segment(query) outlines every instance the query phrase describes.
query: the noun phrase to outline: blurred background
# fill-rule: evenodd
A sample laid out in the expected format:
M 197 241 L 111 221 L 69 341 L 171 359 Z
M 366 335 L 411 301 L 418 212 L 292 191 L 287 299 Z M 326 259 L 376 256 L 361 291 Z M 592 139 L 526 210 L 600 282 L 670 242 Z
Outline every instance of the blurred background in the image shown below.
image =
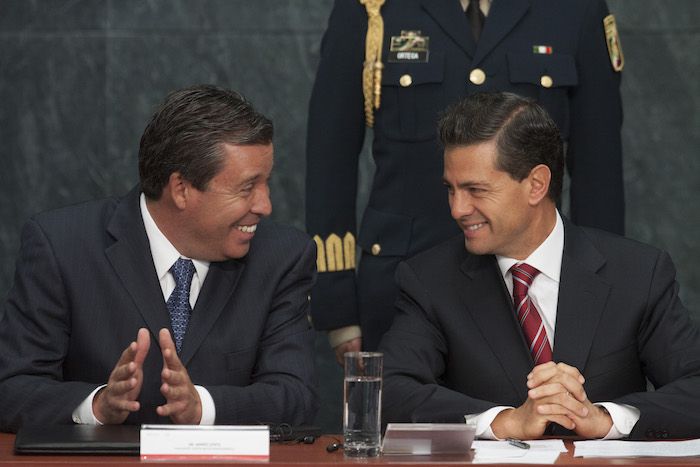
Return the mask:
M 275 123 L 275 165 L 271 187 L 274 219 L 304 229 L 304 183 L 306 116 L 322 35 L 333 3 L 328 0 L 4 0 L 0 4 L 0 297 L 4 299 L 11 285 L 21 226 L 34 213 L 81 201 L 126 193 L 137 181 L 137 153 L 140 136 L 154 110 L 168 92 L 195 83 L 216 84 L 242 92 Z M 623 140 L 627 236 L 669 251 L 677 267 L 680 295 L 696 321 L 700 322 L 700 171 L 700 2 L 695 0 L 608 0 L 609 9 L 616 15 L 625 61 L 622 85 L 624 111 Z M 342 371 L 333 358 L 324 333 L 317 333 L 317 363 L 322 407 L 315 423 L 326 433 L 340 433 L 342 421 Z M 361 165 L 365 182 L 371 177 L 372 165 L 366 149 Z

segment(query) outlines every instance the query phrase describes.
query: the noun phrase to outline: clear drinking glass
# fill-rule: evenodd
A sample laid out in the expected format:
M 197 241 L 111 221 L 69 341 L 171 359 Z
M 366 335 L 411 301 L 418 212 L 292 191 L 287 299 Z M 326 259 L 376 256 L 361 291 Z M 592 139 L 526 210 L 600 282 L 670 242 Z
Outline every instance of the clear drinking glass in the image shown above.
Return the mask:
M 383 354 L 376 352 L 349 352 L 344 355 L 345 362 L 344 399 L 343 445 L 345 457 L 375 457 L 380 455 L 381 449 L 381 401 Z

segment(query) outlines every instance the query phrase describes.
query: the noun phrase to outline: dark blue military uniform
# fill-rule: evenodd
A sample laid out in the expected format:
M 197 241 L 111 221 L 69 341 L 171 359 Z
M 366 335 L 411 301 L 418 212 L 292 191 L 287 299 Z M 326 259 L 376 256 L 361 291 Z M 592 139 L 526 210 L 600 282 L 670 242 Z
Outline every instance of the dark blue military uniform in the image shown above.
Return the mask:
M 311 313 L 316 329 L 333 329 L 358 323 L 362 326 L 364 348 L 373 350 L 392 321 L 396 288 L 393 277 L 398 262 L 459 232 L 449 212 L 446 191 L 442 184 L 443 158 L 436 140 L 436 122 L 441 111 L 454 100 L 485 90 L 506 90 L 538 99 L 547 108 L 567 141 L 567 167 L 571 180 L 570 218 L 576 223 L 623 233 L 624 211 L 620 131 L 622 119 L 620 76 L 613 66 L 620 57 L 609 55 L 604 20 L 609 13 L 604 0 L 494 0 L 477 46 L 458 0 L 387 0 L 381 10 L 384 26 L 382 57 L 381 106 L 375 111 L 372 151 L 376 170 L 367 207 L 358 234 L 356 224 L 358 158 L 365 136 L 362 77 L 368 19 L 365 7 L 357 0 L 336 0 L 322 44 L 321 59 L 310 104 L 307 147 L 306 227 L 319 246 L 319 279 L 312 295 Z M 396 54 L 403 37 L 418 37 L 426 47 L 426 54 Z M 363 251 L 355 277 L 355 240 Z

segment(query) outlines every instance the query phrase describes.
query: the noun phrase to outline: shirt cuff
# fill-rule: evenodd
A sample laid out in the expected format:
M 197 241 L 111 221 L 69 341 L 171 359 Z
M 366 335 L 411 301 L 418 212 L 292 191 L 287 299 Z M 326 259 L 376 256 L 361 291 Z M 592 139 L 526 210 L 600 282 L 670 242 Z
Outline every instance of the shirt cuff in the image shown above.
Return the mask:
M 104 425 L 94 415 L 92 408 L 93 399 L 98 391 L 107 385 L 101 385 L 94 390 L 72 413 L 72 419 L 76 424 L 95 425 Z
M 361 337 L 361 332 L 360 327 L 356 325 L 352 325 L 328 331 L 328 337 L 331 348 L 335 349 L 338 346 L 355 338 Z
M 618 404 L 610 402 L 605 402 L 601 403 L 597 403 L 594 405 L 604 407 L 609 413 L 613 421 L 613 425 L 608 433 L 603 439 L 619 439 L 628 437 L 641 415 L 641 412 L 636 408 L 632 406 L 624 404 Z
M 465 422 L 469 425 L 475 426 L 475 437 L 482 439 L 493 440 L 500 440 L 494 434 L 490 425 L 499 413 L 508 409 L 513 409 L 513 407 L 503 406 L 498 406 L 487 410 L 487 411 L 477 414 L 465 415 Z
M 210 393 L 204 387 L 195 385 L 195 388 L 198 392 L 200 398 L 202 409 L 202 415 L 200 420 L 199 425 L 214 425 L 215 423 L 216 410 L 214 402 L 212 397 Z

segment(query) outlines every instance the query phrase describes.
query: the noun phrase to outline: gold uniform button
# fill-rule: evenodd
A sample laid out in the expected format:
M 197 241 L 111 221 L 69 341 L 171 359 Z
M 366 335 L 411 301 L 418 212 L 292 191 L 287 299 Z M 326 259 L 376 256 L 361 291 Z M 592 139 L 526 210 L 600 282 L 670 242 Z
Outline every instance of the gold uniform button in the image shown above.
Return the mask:
M 404 87 L 407 87 L 411 85 L 412 83 L 412 77 L 408 74 L 404 74 L 406 75 L 401 76 L 399 80 L 400 85 Z
M 381 250 L 381 246 L 378 244 L 374 244 L 371 249 L 372 254 L 376 256 L 377 255 L 379 254 Z
M 553 84 L 553 81 L 551 77 L 547 75 L 545 75 L 541 77 L 541 85 L 546 88 L 550 88 Z
M 476 68 L 470 72 L 469 78 L 472 83 L 476 85 L 480 85 L 484 83 L 485 81 L 486 76 L 483 70 Z

